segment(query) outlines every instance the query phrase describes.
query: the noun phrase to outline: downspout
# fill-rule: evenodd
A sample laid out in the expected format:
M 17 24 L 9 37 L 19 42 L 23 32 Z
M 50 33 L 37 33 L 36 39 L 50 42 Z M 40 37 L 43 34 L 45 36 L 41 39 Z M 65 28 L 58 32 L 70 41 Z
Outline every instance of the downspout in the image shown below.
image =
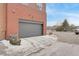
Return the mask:
M 7 3 L 5 4 L 6 6 L 6 16 L 5 19 L 6 17 L 5 22 L 5 39 L 7 39 Z

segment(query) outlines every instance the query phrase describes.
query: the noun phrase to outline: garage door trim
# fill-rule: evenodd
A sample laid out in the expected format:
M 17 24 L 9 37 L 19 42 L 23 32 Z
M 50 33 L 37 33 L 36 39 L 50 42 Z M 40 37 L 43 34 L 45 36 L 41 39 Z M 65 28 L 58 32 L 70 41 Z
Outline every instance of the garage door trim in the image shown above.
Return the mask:
M 35 21 L 28 20 L 20 19 L 19 22 L 23 22 L 27 23 L 25 22 L 30 23 L 41 24 L 43 24 L 43 22 Z

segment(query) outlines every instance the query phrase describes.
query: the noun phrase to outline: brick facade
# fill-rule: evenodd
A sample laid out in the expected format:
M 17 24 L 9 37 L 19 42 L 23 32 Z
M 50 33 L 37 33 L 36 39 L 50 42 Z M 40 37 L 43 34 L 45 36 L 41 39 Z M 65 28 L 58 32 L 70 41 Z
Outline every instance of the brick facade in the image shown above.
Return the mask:
M 30 3 L 32 4 L 28 3 L 27 4 L 19 3 L 21 4 L 16 3 L 18 4 L 14 4 L 8 3 L 10 4 L 0 4 L 0 15 L 4 17 L 0 17 L 0 23 L 1 21 L 0 25 L 4 28 L 0 28 L 3 29 L 4 33 L 3 35 L 1 33 L 0 37 L 1 39 L 2 37 L 1 36 L 4 36 L 4 39 L 6 36 L 6 38 L 13 34 L 15 34 L 19 35 L 19 23 L 18 25 L 19 19 L 23 19 L 33 21 L 42 22 L 43 24 L 43 34 L 47 33 L 46 32 L 46 4 L 42 4 L 42 8 L 41 11 L 36 3 Z M 0 32 L 2 31 L 1 29 Z

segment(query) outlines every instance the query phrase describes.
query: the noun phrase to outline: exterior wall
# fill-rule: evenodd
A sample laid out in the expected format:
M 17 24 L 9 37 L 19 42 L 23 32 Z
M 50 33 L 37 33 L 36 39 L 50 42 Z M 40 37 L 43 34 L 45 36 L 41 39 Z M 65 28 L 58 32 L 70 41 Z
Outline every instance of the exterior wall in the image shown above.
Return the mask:
M 5 38 L 5 30 L 6 22 L 5 24 L 6 16 L 6 4 L 0 4 L 0 40 L 1 40 Z
M 44 23 L 43 24 L 43 32 L 45 35 L 46 31 L 46 15 L 45 8 L 45 4 L 43 4 L 43 6 L 44 8 L 40 11 L 36 4 L 32 3 L 34 4 L 25 4 L 27 5 L 21 4 L 7 4 L 7 30 L 6 34 L 7 32 L 6 37 L 7 37 L 13 34 L 20 34 L 18 33 L 19 31 L 19 23 L 18 25 L 19 19 L 21 19 L 30 20 L 40 22 Z
M 46 4 L 44 2 L 43 5 L 42 16 L 41 15 L 43 22 L 43 30 L 44 36 L 46 34 L 46 30 L 47 20 L 46 16 L 47 18 L 46 9 Z

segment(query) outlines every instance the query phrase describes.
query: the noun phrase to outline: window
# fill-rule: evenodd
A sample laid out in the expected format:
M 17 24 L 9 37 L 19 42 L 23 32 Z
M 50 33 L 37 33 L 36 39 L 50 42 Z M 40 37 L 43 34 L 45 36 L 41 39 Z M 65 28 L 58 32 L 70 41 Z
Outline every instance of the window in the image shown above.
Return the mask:
M 42 3 L 37 3 L 37 5 L 40 11 L 41 9 L 42 11 Z

